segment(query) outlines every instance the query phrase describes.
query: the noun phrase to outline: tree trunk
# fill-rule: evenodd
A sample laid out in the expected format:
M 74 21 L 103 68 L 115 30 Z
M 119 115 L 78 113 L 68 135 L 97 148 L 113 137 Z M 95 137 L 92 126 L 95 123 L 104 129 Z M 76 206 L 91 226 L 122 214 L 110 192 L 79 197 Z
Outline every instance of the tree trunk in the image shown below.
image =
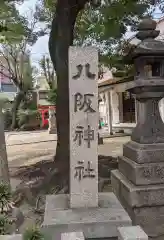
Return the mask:
M 56 12 L 53 20 L 52 25 L 49 42 L 49 49 L 52 62 L 56 71 L 57 79 L 57 96 L 56 109 L 57 129 L 57 133 L 58 139 L 55 159 L 56 165 L 60 173 L 61 177 L 61 184 L 68 185 L 69 181 L 69 98 L 68 75 L 68 52 L 69 46 L 73 44 L 73 34 L 75 22 L 78 14 L 84 7 L 87 0 L 58 0 L 56 8 Z
M 17 124 L 17 111 L 23 98 L 24 98 L 25 93 L 22 91 L 20 91 L 16 96 L 13 103 L 12 112 L 12 122 L 11 129 L 13 130 L 18 127 Z
M 6 145 L 4 129 L 4 117 L 2 113 L 2 106 L 0 106 L 0 137 L 1 135 L 0 140 L 0 183 L 1 181 L 10 186 L 10 180 L 9 171 L 7 155 L 6 149 Z

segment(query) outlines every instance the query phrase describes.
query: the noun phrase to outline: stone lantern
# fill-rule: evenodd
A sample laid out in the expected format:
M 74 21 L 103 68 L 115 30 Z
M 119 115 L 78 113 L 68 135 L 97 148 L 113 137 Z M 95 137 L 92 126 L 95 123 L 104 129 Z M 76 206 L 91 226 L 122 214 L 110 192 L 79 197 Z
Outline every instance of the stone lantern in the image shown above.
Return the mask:
M 159 35 L 159 31 L 156 30 L 156 22 L 150 19 L 145 19 L 139 24 L 137 38 L 142 41 L 129 51 L 125 58 L 129 63 L 133 63 L 135 68 L 135 73 L 134 80 L 129 87 L 128 91 L 136 95 L 136 98 L 138 102 L 138 117 L 137 125 L 134 130 L 131 137 L 131 141 L 127 143 L 123 146 L 123 156 L 119 160 L 119 169 L 112 172 L 112 185 L 115 193 L 120 200 L 122 204 L 128 212 L 132 220 L 133 224 L 141 226 L 151 239 L 159 240 L 164 239 L 164 124 L 162 121 L 159 110 L 159 102 L 164 96 L 164 43 L 154 39 Z

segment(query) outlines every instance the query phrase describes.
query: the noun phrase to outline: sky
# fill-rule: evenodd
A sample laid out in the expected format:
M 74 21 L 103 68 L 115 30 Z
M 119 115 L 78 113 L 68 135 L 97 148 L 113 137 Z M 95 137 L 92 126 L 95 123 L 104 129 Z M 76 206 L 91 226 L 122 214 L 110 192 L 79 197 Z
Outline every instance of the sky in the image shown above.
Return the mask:
M 37 66 L 38 64 L 39 58 L 40 60 L 43 55 L 47 55 L 49 54 L 48 51 L 48 36 L 43 36 L 45 37 L 41 37 L 32 48 L 31 55 L 32 65 L 36 65 Z M 34 9 L 35 5 L 37 1 L 38 0 L 25 0 L 24 4 L 23 4 L 19 6 L 18 7 L 19 10 L 22 15 L 27 14 L 27 11 L 30 11 L 30 9 Z
M 44 36 L 43 38 L 42 36 L 32 48 L 31 55 L 32 65 L 34 65 L 38 66 L 38 62 L 40 58 L 44 55 L 49 55 L 48 50 L 48 36 Z M 22 15 L 27 14 L 27 11 L 30 11 L 30 9 L 34 9 L 36 4 L 37 0 L 25 0 L 24 4 L 23 4 L 17 7 Z M 155 14 L 154 12 L 154 17 L 155 19 L 159 19 L 161 17 L 161 13 L 159 9 L 156 9 Z M 126 38 L 128 38 L 134 35 L 135 34 L 131 32 L 127 32 L 126 34 Z

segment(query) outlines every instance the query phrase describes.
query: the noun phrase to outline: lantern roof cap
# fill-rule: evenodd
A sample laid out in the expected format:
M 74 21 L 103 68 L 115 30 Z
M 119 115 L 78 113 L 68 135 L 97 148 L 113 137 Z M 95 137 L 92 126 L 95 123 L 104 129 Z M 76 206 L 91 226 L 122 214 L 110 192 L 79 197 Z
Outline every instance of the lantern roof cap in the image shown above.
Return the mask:
M 141 42 L 136 46 L 132 45 L 128 50 L 124 56 L 125 56 L 125 60 L 127 60 L 131 62 L 132 63 L 134 58 L 136 58 L 140 56 L 164 56 L 164 42 L 162 41 L 156 40 L 155 38 L 159 36 L 160 32 L 159 30 L 156 30 L 156 25 L 157 25 L 156 21 L 153 20 L 149 18 L 144 18 L 141 22 L 138 27 L 138 32 L 136 35 L 136 36 Z
M 154 39 L 159 36 L 160 31 L 155 29 L 157 25 L 156 21 L 150 18 L 144 18 L 140 23 L 138 27 L 138 33 L 136 35 L 137 38 L 142 41 L 148 39 Z

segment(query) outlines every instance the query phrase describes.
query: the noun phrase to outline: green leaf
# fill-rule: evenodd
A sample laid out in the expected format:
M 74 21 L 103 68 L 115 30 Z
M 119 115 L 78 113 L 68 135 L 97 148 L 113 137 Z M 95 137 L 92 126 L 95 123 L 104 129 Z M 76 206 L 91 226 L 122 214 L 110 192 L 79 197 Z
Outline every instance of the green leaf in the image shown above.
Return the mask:
M 11 221 L 7 218 L 8 217 L 4 215 L 0 215 L 0 235 L 4 235 L 9 234 L 9 229 L 11 225 Z
M 3 214 L 4 207 L 5 208 L 8 204 L 9 202 L 10 204 L 11 199 L 11 195 L 10 186 L 2 182 L 0 184 L 0 209 Z
M 53 104 L 56 105 L 57 95 L 57 89 L 51 89 L 48 94 L 48 101 Z
M 100 51 L 101 56 L 100 60 L 102 64 L 108 65 L 112 63 L 111 58 L 112 55 L 115 55 L 116 50 L 118 49 L 117 45 L 119 45 L 123 38 L 126 31 L 129 26 L 134 29 L 143 16 L 148 12 L 150 13 L 154 9 L 150 0 L 142 0 L 144 1 L 136 0 L 116 0 L 112 1 L 104 0 L 100 6 L 97 0 L 96 8 L 92 8 L 92 4 L 87 4 L 84 10 L 80 12 L 77 19 L 74 34 L 74 44 L 84 46 L 92 45 L 98 47 Z M 48 29 L 55 13 L 56 1 L 52 0 L 39 0 L 39 6 L 36 13 L 40 16 L 39 20 L 47 25 Z M 162 0 L 163 4 L 159 1 L 156 2 L 156 5 L 164 6 L 164 0 Z M 92 3 L 95 1 L 89 1 Z
M 24 232 L 23 236 L 23 240 L 43 240 L 45 239 L 43 234 L 41 232 L 39 228 L 35 227 L 31 228 L 29 228 Z
M 50 89 L 55 89 L 57 87 L 57 83 L 55 71 L 52 63 L 49 57 L 46 57 L 44 54 L 43 56 L 40 60 L 39 64 L 41 68 L 43 74 L 46 80 L 49 85 Z

